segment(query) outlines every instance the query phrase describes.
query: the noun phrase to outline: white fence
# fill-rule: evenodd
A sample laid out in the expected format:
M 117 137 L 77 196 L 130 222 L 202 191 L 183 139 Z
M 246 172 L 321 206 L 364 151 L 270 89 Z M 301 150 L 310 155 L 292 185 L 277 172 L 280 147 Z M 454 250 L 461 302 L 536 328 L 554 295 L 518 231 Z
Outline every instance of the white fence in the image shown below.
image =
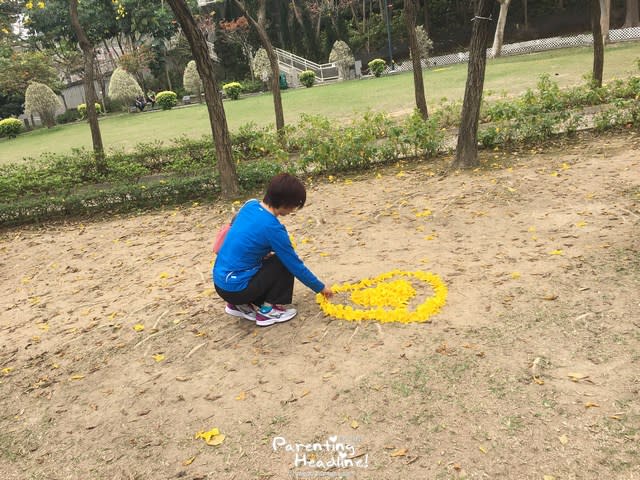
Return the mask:
M 556 49 L 589 46 L 593 45 L 593 36 L 590 34 L 581 34 L 569 37 L 553 37 L 503 45 L 501 52 L 501 56 L 506 56 L 519 55 Z M 469 56 L 469 52 L 459 52 L 457 53 L 440 56 L 432 57 L 422 61 L 423 68 L 435 67 L 468 62 Z M 632 27 L 621 29 L 614 29 L 609 31 L 609 42 L 613 43 L 636 40 L 640 39 L 640 27 Z M 388 73 L 392 71 L 412 71 L 412 61 L 408 60 L 395 65 L 393 69 L 389 66 L 385 69 L 384 73 Z M 488 48 L 486 53 L 489 58 L 493 56 L 492 49 Z

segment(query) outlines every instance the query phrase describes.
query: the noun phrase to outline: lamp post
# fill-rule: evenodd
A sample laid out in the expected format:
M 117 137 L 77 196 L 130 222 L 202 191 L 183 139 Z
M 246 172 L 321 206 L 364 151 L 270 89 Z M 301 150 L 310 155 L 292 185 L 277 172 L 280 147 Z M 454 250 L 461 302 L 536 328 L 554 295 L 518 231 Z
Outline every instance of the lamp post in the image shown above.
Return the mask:
M 392 46 L 391 39 L 391 35 L 390 18 L 389 13 L 393 6 L 387 2 L 389 0 L 385 0 L 385 19 L 387 32 L 388 42 L 389 58 L 390 62 L 391 70 L 395 70 L 395 66 L 393 60 Z

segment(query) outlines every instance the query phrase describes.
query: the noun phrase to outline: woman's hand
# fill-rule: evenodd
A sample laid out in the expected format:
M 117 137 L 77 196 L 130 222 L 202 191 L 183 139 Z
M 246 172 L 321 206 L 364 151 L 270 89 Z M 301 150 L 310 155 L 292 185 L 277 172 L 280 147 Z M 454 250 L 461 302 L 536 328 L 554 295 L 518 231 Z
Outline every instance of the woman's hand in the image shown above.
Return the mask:
M 320 292 L 324 297 L 328 299 L 332 297 L 334 294 L 332 290 L 328 287 L 324 287 L 322 291 Z

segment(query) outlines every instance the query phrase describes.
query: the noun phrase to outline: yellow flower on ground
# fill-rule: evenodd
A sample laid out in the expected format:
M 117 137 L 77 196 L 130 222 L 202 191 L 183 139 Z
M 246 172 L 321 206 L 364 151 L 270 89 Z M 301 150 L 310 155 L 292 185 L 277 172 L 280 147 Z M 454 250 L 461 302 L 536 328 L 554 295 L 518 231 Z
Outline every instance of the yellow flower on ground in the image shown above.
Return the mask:
M 430 272 L 393 270 L 373 278 L 365 279 L 355 283 L 346 283 L 339 285 L 334 285 L 331 289 L 336 294 L 350 292 L 353 303 L 369 308 L 362 309 L 348 305 L 332 303 L 321 294 L 316 295 L 316 300 L 326 315 L 350 321 L 373 320 L 383 322 L 398 322 L 402 323 L 419 322 L 425 322 L 445 305 L 448 289 L 440 277 Z M 427 298 L 419 305 L 413 311 L 409 310 L 409 302 L 418 294 L 413 285 L 408 279 L 414 279 L 427 284 L 433 289 L 434 295 Z

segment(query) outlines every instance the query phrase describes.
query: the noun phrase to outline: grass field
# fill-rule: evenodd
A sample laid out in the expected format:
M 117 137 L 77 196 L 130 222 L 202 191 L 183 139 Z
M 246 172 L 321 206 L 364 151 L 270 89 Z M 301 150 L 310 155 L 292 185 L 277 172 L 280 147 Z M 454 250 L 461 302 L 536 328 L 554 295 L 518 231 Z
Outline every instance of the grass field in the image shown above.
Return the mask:
M 413 76 L 408 72 L 383 77 L 344 82 L 324 86 L 287 90 L 283 92 L 283 102 L 286 122 L 295 123 L 303 113 L 320 115 L 342 121 L 360 117 L 367 109 L 394 114 L 406 114 L 414 108 Z M 592 52 L 591 48 L 577 48 L 488 60 L 485 84 L 485 97 L 518 94 L 534 86 L 541 74 L 548 73 L 561 86 L 583 83 L 583 75 L 591 70 Z M 197 138 L 211 133 L 206 107 L 202 104 L 166 111 L 158 111 L 141 114 L 121 114 L 105 116 L 100 122 L 104 145 L 107 150 L 131 150 L 137 143 L 161 140 L 166 141 L 182 136 Z M 31 131 L 11 140 L 0 140 L 0 163 L 14 162 L 29 157 L 37 157 L 46 152 L 59 153 L 69 152 L 74 148 L 91 148 L 90 130 L 84 122 Z M 429 109 L 437 108 L 444 98 L 449 100 L 462 99 L 467 69 L 466 63 L 424 71 L 424 80 Z M 272 96 L 267 93 L 225 102 L 225 109 L 230 131 L 237 130 L 241 125 L 251 122 L 264 126 L 274 123 Z M 635 42 L 608 46 L 605 53 L 605 80 L 629 75 L 638 71 L 633 63 L 640 55 L 640 43 Z

